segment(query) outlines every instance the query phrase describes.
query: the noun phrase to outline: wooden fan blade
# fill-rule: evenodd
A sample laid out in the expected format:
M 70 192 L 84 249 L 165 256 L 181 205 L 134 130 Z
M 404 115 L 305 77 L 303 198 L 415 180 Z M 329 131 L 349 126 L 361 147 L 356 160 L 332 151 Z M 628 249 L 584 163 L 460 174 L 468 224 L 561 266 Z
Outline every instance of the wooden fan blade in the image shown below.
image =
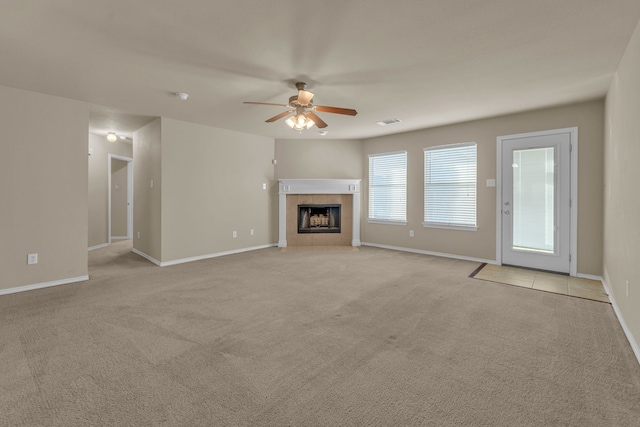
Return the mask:
M 242 102 L 245 104 L 265 105 L 273 106 L 288 107 L 288 105 L 286 104 L 265 103 L 262 102 Z
M 303 90 L 299 90 L 297 102 L 301 105 L 303 106 L 307 106 L 313 98 L 314 94 L 308 91 Z
M 306 114 L 315 124 L 318 128 L 324 128 L 328 126 L 321 118 L 314 113 L 312 112 L 307 112 Z
M 339 108 L 338 107 L 322 106 L 317 105 L 313 107 L 316 111 L 323 112 L 339 114 L 354 116 L 357 115 L 357 111 L 355 109 Z
M 290 114 L 294 112 L 292 111 L 286 111 L 284 112 L 279 114 L 271 118 L 266 120 L 267 123 L 273 122 Z

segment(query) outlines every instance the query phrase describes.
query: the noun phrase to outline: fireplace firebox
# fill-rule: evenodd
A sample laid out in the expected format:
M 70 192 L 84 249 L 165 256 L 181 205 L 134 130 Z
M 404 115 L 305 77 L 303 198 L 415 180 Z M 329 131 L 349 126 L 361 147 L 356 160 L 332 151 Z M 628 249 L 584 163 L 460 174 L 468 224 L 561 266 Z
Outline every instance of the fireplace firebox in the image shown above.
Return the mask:
M 341 204 L 303 204 L 298 206 L 298 233 L 340 233 L 341 229 Z

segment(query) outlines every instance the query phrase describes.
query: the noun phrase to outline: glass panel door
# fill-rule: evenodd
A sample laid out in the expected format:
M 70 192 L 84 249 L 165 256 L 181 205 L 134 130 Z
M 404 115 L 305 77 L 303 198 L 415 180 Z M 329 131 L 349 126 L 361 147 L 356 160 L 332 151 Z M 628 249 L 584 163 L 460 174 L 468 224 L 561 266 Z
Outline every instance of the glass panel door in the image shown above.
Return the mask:
M 555 147 L 550 147 L 519 150 L 513 150 L 512 168 L 513 174 L 513 218 L 512 225 L 513 229 L 512 250 L 531 251 L 543 253 L 555 253 L 556 242 L 555 233 L 556 228 L 555 197 Z

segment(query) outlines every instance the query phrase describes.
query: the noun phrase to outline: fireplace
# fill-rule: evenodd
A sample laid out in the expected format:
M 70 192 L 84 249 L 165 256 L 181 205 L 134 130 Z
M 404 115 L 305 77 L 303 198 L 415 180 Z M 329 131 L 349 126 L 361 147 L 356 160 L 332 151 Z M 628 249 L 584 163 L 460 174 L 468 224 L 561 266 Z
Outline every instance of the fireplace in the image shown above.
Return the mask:
M 360 246 L 360 179 L 279 179 L 278 206 L 279 229 L 278 234 L 278 247 L 297 246 Z M 340 205 L 339 232 L 299 232 L 299 205 Z M 321 218 L 315 218 L 314 225 L 321 224 L 325 221 Z
M 341 233 L 341 204 L 298 204 L 298 233 Z

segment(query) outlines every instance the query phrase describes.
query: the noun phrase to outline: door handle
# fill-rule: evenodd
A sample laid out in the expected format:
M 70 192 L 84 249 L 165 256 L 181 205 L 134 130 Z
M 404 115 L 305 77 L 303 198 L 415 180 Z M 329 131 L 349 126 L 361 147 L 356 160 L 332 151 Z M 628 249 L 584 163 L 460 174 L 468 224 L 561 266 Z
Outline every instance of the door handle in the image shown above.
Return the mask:
M 504 214 L 509 215 L 510 213 L 510 211 L 509 210 L 505 210 L 504 213 Z

